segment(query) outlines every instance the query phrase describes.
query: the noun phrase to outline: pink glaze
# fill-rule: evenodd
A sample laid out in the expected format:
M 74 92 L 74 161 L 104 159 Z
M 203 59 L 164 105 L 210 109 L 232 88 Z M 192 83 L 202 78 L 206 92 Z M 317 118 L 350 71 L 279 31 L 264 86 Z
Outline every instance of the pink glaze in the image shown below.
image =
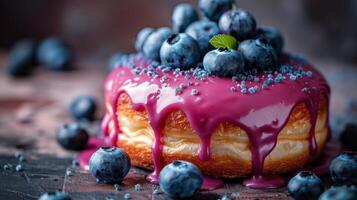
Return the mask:
M 284 186 L 285 185 L 285 181 L 282 177 L 278 176 L 254 176 L 250 178 L 243 181 L 243 185 L 245 185 L 245 186 L 257 189 L 270 189 Z
M 237 85 L 229 78 L 209 77 L 203 80 L 197 80 L 192 77 L 187 79 L 183 76 L 177 76 L 171 71 L 164 73 L 160 71 L 157 80 L 144 74 L 134 75 L 129 67 L 122 66 L 113 71 L 108 77 L 105 84 L 105 97 L 111 104 L 111 112 L 106 112 L 115 114 L 109 118 L 114 121 L 115 129 L 109 136 L 113 145 L 117 144 L 118 135 L 120 131 L 118 120 L 117 106 L 119 97 L 122 93 L 127 93 L 132 101 L 134 109 L 139 110 L 145 108 L 148 113 L 151 125 L 154 131 L 155 139 L 152 152 L 155 170 L 148 180 L 155 181 L 163 166 L 162 149 L 163 125 L 168 114 L 175 110 L 182 110 L 186 115 L 192 127 L 200 138 L 199 159 L 204 160 L 209 160 L 211 155 L 210 144 L 212 132 L 222 122 L 230 122 L 235 124 L 246 131 L 251 142 L 253 177 L 261 177 L 245 180 L 246 185 L 256 188 L 271 188 L 283 186 L 281 179 L 263 177 L 263 168 L 265 158 L 275 147 L 279 133 L 287 122 L 294 107 L 300 103 L 305 103 L 310 113 L 311 124 L 312 124 L 309 137 L 310 153 L 314 155 L 317 149 L 315 138 L 315 127 L 318 114 L 319 98 L 321 94 L 329 97 L 330 89 L 322 75 L 315 69 L 307 64 L 286 56 L 283 60 L 295 66 L 301 65 L 304 70 L 313 72 L 313 77 L 306 77 L 293 81 L 288 78 L 283 83 L 275 83 L 265 89 L 260 89 L 256 94 L 243 94 L 239 92 L 231 92 L 230 87 Z M 262 80 L 258 83 L 246 81 L 247 88 L 253 85 L 261 87 L 267 75 L 263 74 L 257 76 Z M 145 67 L 149 64 L 142 58 L 138 58 L 134 64 L 140 67 Z M 182 92 L 176 96 L 175 89 L 182 83 L 187 86 Z M 164 74 L 168 76 L 167 85 L 161 83 L 160 79 Z M 191 95 L 191 89 L 198 89 L 199 95 Z M 188 86 L 189 81 L 196 83 L 192 86 Z M 308 88 L 304 93 L 302 88 Z

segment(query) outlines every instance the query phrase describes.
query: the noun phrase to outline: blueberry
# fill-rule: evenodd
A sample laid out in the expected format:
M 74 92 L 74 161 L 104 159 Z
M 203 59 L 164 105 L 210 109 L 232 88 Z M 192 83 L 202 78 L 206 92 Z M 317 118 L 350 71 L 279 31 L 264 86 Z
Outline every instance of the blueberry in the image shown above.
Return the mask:
M 218 48 L 220 49 L 213 50 L 207 53 L 205 56 L 203 60 L 203 65 L 205 70 L 209 72 L 211 74 L 219 76 L 231 76 L 235 75 L 240 72 L 244 69 L 244 59 L 242 55 L 239 51 L 233 50 L 234 49 Z
M 348 187 L 344 186 L 339 186 L 341 187 L 332 187 L 325 191 L 319 198 L 319 200 L 356 200 L 357 198 L 357 190 L 355 186 Z
M 346 185 L 357 184 L 357 153 L 355 152 L 343 152 L 338 156 L 331 161 L 329 168 L 330 175 L 332 180 L 337 183 Z
M 198 20 L 198 15 L 195 9 L 191 4 L 185 3 L 180 3 L 182 4 L 178 4 L 174 9 L 172 16 L 173 31 L 176 33 L 180 33 L 185 31 L 188 26 L 192 23 Z
M 11 76 L 17 77 L 29 75 L 32 70 L 34 67 L 35 57 L 36 47 L 35 43 L 31 40 L 23 40 L 18 42 L 12 47 L 12 48 L 10 52 L 9 59 L 9 60 L 6 66 L 6 73 Z
M 78 123 L 68 123 L 70 124 L 66 124 L 58 130 L 57 135 L 57 140 L 58 142 L 63 148 L 71 150 L 81 150 L 85 149 L 86 146 L 89 138 L 89 133 L 88 135 L 87 131 L 80 127 Z
M 41 42 L 41 43 L 38 48 L 37 55 L 38 62 L 42 65 L 50 69 L 57 70 L 69 70 L 73 61 L 73 53 L 72 51 L 64 42 L 57 38 L 48 38 Z
M 260 27 L 262 28 L 258 28 L 256 34 L 256 38 L 265 38 L 269 43 L 274 48 L 277 53 L 281 53 L 284 45 L 284 40 L 282 35 L 280 31 L 274 27 Z
M 324 190 L 323 184 L 321 180 L 316 175 L 309 171 L 303 171 L 301 172 L 300 172 L 290 180 L 287 187 L 288 191 L 293 198 L 297 200 L 314 200 L 318 198 L 319 196 Z
M 63 192 L 49 192 L 44 194 L 38 199 L 41 200 L 71 200 L 71 197 L 67 194 Z
M 144 28 L 138 33 L 136 38 L 135 47 L 138 52 L 141 52 L 142 50 L 143 45 L 150 34 L 152 34 L 155 30 L 152 28 L 147 27 L 145 28 Z
M 131 166 L 131 162 L 129 157 L 127 153 L 121 149 L 114 147 L 102 147 L 96 151 L 91 157 L 89 163 L 90 171 L 93 176 L 97 178 L 98 181 L 106 183 L 121 183 L 126 175 L 127 175 L 129 171 Z
M 70 104 L 69 109 L 71 115 L 74 119 L 81 120 L 93 120 L 95 117 L 95 112 L 97 108 L 95 100 L 90 96 L 89 96 L 84 95 L 76 97 Z
M 251 68 L 255 68 L 259 70 L 269 70 L 275 68 L 278 64 L 278 60 L 277 55 L 275 51 L 265 38 L 260 38 L 259 39 L 253 40 L 246 40 L 240 43 L 238 49 L 242 53 L 244 58 L 246 62 L 246 66 Z
M 199 2 L 199 6 L 200 10 L 205 17 L 213 21 L 217 22 L 220 18 L 222 14 L 236 6 L 236 4 L 235 0 L 200 0 Z
M 191 163 L 184 161 L 174 161 L 174 162 L 164 167 L 161 172 L 159 176 L 159 183 L 162 190 L 164 192 L 171 197 L 176 198 L 187 198 L 192 196 L 199 190 L 203 183 L 203 176 L 197 166 Z
M 204 55 L 209 51 L 213 49 L 213 47 L 209 42 L 212 37 L 220 33 L 220 31 L 218 25 L 214 22 L 207 20 L 203 20 L 192 23 L 186 30 L 186 33 L 196 40 L 198 42 L 200 50 L 202 55 Z
M 172 32 L 169 28 L 165 27 L 161 28 L 149 35 L 147 39 L 144 43 L 143 48 L 143 54 L 148 58 L 152 60 L 159 61 L 160 59 L 160 50 L 162 45 L 165 41 L 172 33 Z
M 178 68 L 187 69 L 196 65 L 200 60 L 201 56 L 198 44 L 192 37 L 184 33 L 178 34 L 172 34 L 163 44 L 160 51 L 160 56 L 162 64 L 167 65 L 173 68 Z
M 234 9 L 236 10 L 231 10 L 224 13 L 221 17 L 219 21 L 219 26 L 222 33 L 232 35 L 236 37 L 237 39 L 242 40 L 250 36 L 255 32 L 256 28 L 256 22 L 254 17 L 248 12 L 244 10 L 240 9 Z
M 350 120 L 350 121 L 343 125 L 342 130 L 340 134 L 340 139 L 343 145 L 349 150 L 353 151 L 357 151 L 357 122 L 355 121 Z

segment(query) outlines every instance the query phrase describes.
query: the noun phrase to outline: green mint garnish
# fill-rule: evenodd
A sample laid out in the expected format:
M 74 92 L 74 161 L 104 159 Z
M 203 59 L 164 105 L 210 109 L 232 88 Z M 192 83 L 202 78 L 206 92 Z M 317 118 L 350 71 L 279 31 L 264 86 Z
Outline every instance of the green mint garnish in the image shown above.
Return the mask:
M 236 38 L 230 35 L 222 34 L 218 34 L 211 38 L 211 40 L 209 41 L 212 46 L 218 49 L 218 48 L 222 48 L 235 49 L 237 48 L 237 42 Z

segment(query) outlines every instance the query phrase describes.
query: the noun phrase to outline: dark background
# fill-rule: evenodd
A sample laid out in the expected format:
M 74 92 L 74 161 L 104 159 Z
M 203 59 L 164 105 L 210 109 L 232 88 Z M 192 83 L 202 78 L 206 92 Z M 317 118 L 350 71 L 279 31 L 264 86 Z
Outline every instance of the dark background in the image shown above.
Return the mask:
M 155 27 L 170 26 L 171 12 L 175 4 L 182 2 L 189 2 L 196 5 L 198 1 L 159 0 L 26 0 L 0 0 L 0 49 L 7 49 L 17 40 L 23 38 L 32 38 L 39 40 L 47 36 L 55 35 L 61 37 L 75 48 L 76 52 L 82 58 L 103 59 L 117 51 L 129 52 L 134 50 L 133 45 L 136 34 L 142 27 L 149 26 Z M 334 59 L 341 61 L 356 62 L 357 58 L 357 0 L 351 0 L 266 0 L 238 0 L 238 6 L 248 10 L 255 15 L 259 25 L 272 25 L 278 27 L 285 35 L 287 50 L 303 53 L 310 57 L 316 57 Z

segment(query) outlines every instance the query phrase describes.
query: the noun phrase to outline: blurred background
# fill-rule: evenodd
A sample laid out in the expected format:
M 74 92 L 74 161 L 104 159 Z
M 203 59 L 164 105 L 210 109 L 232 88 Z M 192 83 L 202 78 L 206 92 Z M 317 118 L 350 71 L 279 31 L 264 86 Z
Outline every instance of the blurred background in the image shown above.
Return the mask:
M 82 58 L 103 60 L 116 51 L 129 52 L 134 50 L 134 42 L 136 34 L 142 27 L 149 26 L 153 27 L 170 26 L 171 12 L 175 4 L 182 2 L 189 2 L 197 6 L 197 0 L 183 1 L 173 0 L 68 0 L 0 0 L 0 49 L 7 49 L 17 40 L 23 38 L 30 38 L 39 40 L 51 35 L 59 36 L 74 47 L 76 54 Z M 355 63 L 357 59 L 357 0 L 346 0 L 340 1 L 330 0 L 238 0 L 238 6 L 248 10 L 255 15 L 259 25 L 272 25 L 278 27 L 285 37 L 287 50 L 302 53 L 309 57 L 325 58 L 337 61 Z

